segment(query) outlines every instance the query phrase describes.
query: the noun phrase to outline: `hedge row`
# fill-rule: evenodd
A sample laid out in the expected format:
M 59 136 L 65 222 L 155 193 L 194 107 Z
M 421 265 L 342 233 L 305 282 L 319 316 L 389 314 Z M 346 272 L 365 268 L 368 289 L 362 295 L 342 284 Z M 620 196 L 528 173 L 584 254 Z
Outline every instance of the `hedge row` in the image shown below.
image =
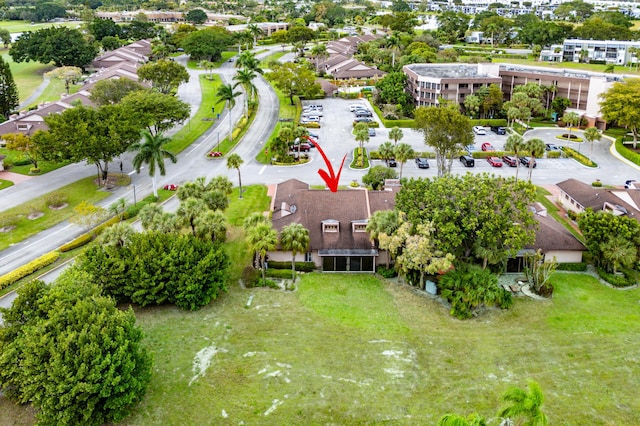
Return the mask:
M 597 268 L 597 272 L 600 278 L 604 280 L 615 287 L 627 287 L 635 284 L 635 277 L 631 276 L 627 271 L 624 271 L 623 275 L 615 275 L 606 271 L 602 268 Z
M 474 126 L 484 126 L 482 127 L 499 126 L 506 127 L 507 125 L 507 120 L 505 119 L 471 119 L 471 124 Z
M 584 155 L 580 153 L 579 153 L 573 149 L 568 147 L 563 147 L 563 151 L 566 155 L 587 166 L 592 167 L 597 167 L 597 164 Z
M 291 261 L 273 261 L 269 260 L 268 263 L 268 269 L 286 269 L 291 270 Z M 305 272 L 312 272 L 316 267 L 314 262 L 296 262 L 295 265 L 296 271 Z
M 88 232 L 83 234 L 71 241 L 61 246 L 59 250 L 62 252 L 66 252 L 82 246 L 90 242 L 106 228 L 115 224 L 121 221 L 120 215 L 117 215 L 97 226 Z M 125 216 L 128 216 L 128 213 L 125 213 Z
M 584 261 L 579 263 L 558 263 L 557 266 L 556 270 L 563 271 L 574 271 L 583 272 L 587 270 L 587 265 Z
M 623 138 L 619 136 L 616 140 L 615 144 L 617 152 L 624 158 L 628 160 L 637 165 L 640 165 L 640 154 L 637 153 L 627 148 L 623 143 Z
M 0 290 L 5 288 L 13 284 L 23 278 L 55 262 L 60 257 L 60 253 L 57 250 L 43 255 L 36 259 L 16 269 L 11 272 L 0 277 Z

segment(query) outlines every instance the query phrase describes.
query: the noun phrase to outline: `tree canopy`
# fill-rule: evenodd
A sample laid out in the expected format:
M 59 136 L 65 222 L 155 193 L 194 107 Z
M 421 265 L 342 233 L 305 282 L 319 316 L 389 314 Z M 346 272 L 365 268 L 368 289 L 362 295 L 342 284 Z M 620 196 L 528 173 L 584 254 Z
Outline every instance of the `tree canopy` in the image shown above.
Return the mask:
M 9 64 L 5 62 L 1 56 L 0 59 L 0 114 L 6 118 L 19 106 L 19 94 Z
M 184 102 L 172 95 L 149 90 L 135 90 L 124 97 L 121 101 L 120 105 L 129 111 L 131 115 L 138 123 L 140 127 L 145 127 L 154 135 L 165 132 L 177 124 L 189 118 L 190 110 L 190 105 Z
M 190 57 L 194 60 L 202 60 L 215 61 L 220 59 L 222 53 L 232 41 L 232 34 L 222 27 L 211 27 L 206 29 L 190 32 L 182 41 L 181 46 Z
M 168 60 L 158 60 L 160 61 L 150 62 L 138 68 L 137 73 L 140 79 L 145 80 L 151 83 L 154 89 L 164 94 L 168 94 L 176 91 L 179 85 L 189 81 L 189 74 L 184 66 L 174 61 Z
M 272 71 L 266 74 L 265 77 L 272 82 L 279 89 L 283 91 L 285 95 L 289 97 L 292 106 L 294 103 L 293 97 L 296 96 L 313 99 L 321 94 L 322 90 L 320 84 L 316 83 L 314 72 L 302 65 L 289 62 L 281 64 L 277 64 L 272 67 Z
M 600 105 L 602 116 L 607 122 L 614 122 L 621 126 L 625 127 L 632 132 L 634 140 L 633 143 L 635 148 L 640 130 L 640 96 L 637 95 L 640 93 L 640 79 L 636 78 L 632 78 L 621 82 L 616 82 L 605 92 L 600 95 L 601 100 Z
M 534 186 L 530 183 L 497 177 L 487 174 L 467 174 L 463 176 L 454 176 L 448 175 L 440 178 L 411 180 L 405 183 L 396 198 L 396 209 L 406 214 L 407 220 L 415 225 L 432 222 L 434 229 L 432 236 L 435 247 L 445 253 L 453 253 L 458 260 L 467 261 L 478 258 L 485 264 L 498 264 L 504 261 L 526 245 L 534 242 L 536 221 L 528 206 L 533 202 L 535 193 Z
M 142 333 L 135 323 L 135 316 L 131 309 L 124 311 L 117 308 L 114 300 L 101 294 L 100 289 L 85 275 L 68 273 L 54 284 L 48 285 L 40 281 L 33 281 L 18 289 L 18 296 L 10 309 L 0 309 L 4 322 L 0 327 L 0 386 L 6 394 L 21 403 L 32 403 L 38 410 L 36 416 L 40 424 L 69 425 L 73 424 L 96 425 L 120 421 L 127 416 L 135 405 L 144 395 L 151 376 L 151 358 L 141 345 Z
M 97 55 L 97 48 L 87 41 L 79 30 L 65 27 L 51 27 L 32 32 L 25 32 L 12 44 L 9 54 L 15 62 L 35 61 L 45 64 L 52 62 L 58 67 L 67 66 L 74 66 L 83 68 L 91 62 Z

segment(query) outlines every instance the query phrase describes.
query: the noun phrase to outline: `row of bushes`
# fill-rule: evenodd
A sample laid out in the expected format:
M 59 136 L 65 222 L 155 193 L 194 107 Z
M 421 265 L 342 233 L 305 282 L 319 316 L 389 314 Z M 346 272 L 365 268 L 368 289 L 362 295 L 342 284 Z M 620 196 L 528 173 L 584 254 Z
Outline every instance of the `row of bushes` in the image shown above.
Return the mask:
M 619 136 L 616 140 L 615 144 L 617 152 L 624 158 L 628 160 L 637 165 L 640 165 L 640 155 L 634 151 L 626 147 L 623 142 L 623 138 Z
M 566 155 L 587 166 L 592 167 L 597 167 L 597 164 L 584 155 L 571 148 L 567 147 L 563 147 L 563 151 Z
M 583 262 L 579 263 L 558 263 L 556 269 L 556 270 L 561 271 L 568 271 L 585 272 L 587 269 L 587 263 Z
M 636 284 L 636 275 L 634 271 L 630 270 L 625 270 L 621 271 L 622 275 L 619 275 L 608 272 L 604 269 L 600 267 L 596 269 L 599 277 L 615 287 L 627 287 Z
M 271 261 L 271 260 L 267 262 L 268 266 L 268 269 L 284 269 L 291 270 L 291 261 Z M 315 270 L 315 262 L 296 262 L 295 267 L 296 271 L 303 272 L 311 272 Z
M 23 278 L 57 261 L 61 254 L 57 251 L 47 253 L 32 261 L 0 277 L 0 290 L 1 290 L 13 284 Z

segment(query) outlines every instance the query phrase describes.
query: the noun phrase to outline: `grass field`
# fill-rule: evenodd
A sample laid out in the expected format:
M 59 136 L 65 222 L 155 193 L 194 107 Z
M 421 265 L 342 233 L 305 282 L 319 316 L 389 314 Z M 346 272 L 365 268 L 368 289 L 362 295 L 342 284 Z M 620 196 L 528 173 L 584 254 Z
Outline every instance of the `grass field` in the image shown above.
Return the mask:
M 0 21 L 0 28 L 8 30 L 10 33 L 14 33 L 30 31 L 36 31 L 40 29 L 49 27 L 54 26 L 63 26 L 73 28 L 79 28 L 83 23 L 79 21 L 70 22 L 54 23 L 33 23 L 33 24 L 28 21 Z
M 24 62 L 18 63 L 14 62 L 8 54 L 8 49 L 1 49 L 3 60 L 9 64 L 16 84 L 18 88 L 20 100 L 21 103 L 25 101 L 37 88 L 42 82 L 44 73 L 53 69 L 53 65 L 46 65 L 36 62 Z
M 492 61 L 498 63 L 503 63 L 518 64 L 522 65 L 544 67 L 558 69 L 570 69 L 597 72 L 604 72 L 608 65 L 590 64 L 570 62 L 561 62 L 557 63 L 551 62 L 540 62 L 532 60 L 504 58 L 493 58 Z M 613 74 L 640 74 L 634 67 L 616 66 L 615 65 Z

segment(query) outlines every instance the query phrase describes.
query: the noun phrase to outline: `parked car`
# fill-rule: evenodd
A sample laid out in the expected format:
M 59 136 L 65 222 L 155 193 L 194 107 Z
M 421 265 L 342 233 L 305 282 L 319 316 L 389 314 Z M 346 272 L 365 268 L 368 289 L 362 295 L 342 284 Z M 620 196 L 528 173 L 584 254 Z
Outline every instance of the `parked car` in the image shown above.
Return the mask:
M 502 161 L 497 157 L 487 157 L 487 162 L 493 167 L 502 167 L 503 165 Z
M 474 152 L 479 150 L 474 146 L 476 145 L 471 144 L 466 146 L 465 145 L 465 149 L 470 155 L 473 151 Z
M 415 160 L 417 167 L 423 169 L 427 169 L 430 167 L 427 159 L 425 158 L 420 157 Z
M 518 162 L 514 156 L 512 156 L 504 155 L 502 158 L 503 162 L 507 164 L 511 167 L 516 167 L 518 166 Z
M 529 167 L 530 164 L 532 160 L 533 162 L 533 163 L 531 167 L 536 168 L 537 164 L 535 160 L 530 157 L 521 157 L 520 160 L 521 164 L 526 165 L 524 166 Z
M 558 146 L 554 144 L 548 143 L 544 145 L 546 146 L 545 147 L 546 151 L 559 151 L 562 149 Z
M 376 132 L 374 128 L 369 127 L 368 129 L 368 133 L 370 137 L 376 136 Z
M 311 148 L 312 145 L 308 143 L 298 143 L 300 144 L 295 144 L 289 147 L 291 151 L 302 152 L 309 152 Z
M 370 117 L 366 117 L 366 116 L 364 117 L 356 117 L 354 120 L 354 122 L 364 122 L 368 123 L 374 120 Z
M 302 113 L 302 117 L 318 116 L 321 117 L 323 116 L 322 112 L 318 110 L 310 110 Z
M 310 131 L 309 136 L 309 137 L 313 138 L 315 140 L 319 140 L 319 135 L 315 133 L 311 133 Z
M 481 145 L 482 152 L 483 151 L 496 151 L 495 149 L 490 143 L 486 142 Z
M 320 122 L 320 116 L 316 115 L 309 115 L 311 116 L 303 117 L 303 120 L 308 120 L 305 122 Z
M 478 135 L 486 135 L 486 131 L 484 127 L 482 126 L 474 126 L 473 129 L 474 133 Z
M 357 109 L 361 108 L 363 109 L 365 108 L 364 105 L 360 104 L 351 104 L 350 106 L 349 104 L 349 109 L 352 113 L 353 112 Z
M 631 189 L 635 187 L 633 184 L 633 183 L 637 181 L 631 179 L 630 180 L 626 180 L 625 183 L 624 188 L 627 189 Z
M 500 126 L 491 126 L 491 131 L 499 135 L 504 135 L 506 134 L 506 130 L 504 127 Z
M 475 163 L 475 161 L 473 157 L 469 155 L 464 155 L 459 157 L 460 162 L 466 167 L 474 167 Z
M 354 112 L 354 113 L 356 117 L 372 117 L 372 113 L 368 110 L 359 109 Z
M 164 185 L 163 188 L 164 190 L 175 191 L 178 189 L 178 185 L 174 184 L 166 184 L 168 185 Z
M 395 159 L 393 158 L 391 158 L 387 160 L 387 166 L 390 167 L 396 167 L 397 165 L 397 163 Z
M 321 104 L 308 104 L 310 105 L 305 105 L 305 108 L 311 108 L 318 109 L 322 110 L 323 109 L 323 105 Z

